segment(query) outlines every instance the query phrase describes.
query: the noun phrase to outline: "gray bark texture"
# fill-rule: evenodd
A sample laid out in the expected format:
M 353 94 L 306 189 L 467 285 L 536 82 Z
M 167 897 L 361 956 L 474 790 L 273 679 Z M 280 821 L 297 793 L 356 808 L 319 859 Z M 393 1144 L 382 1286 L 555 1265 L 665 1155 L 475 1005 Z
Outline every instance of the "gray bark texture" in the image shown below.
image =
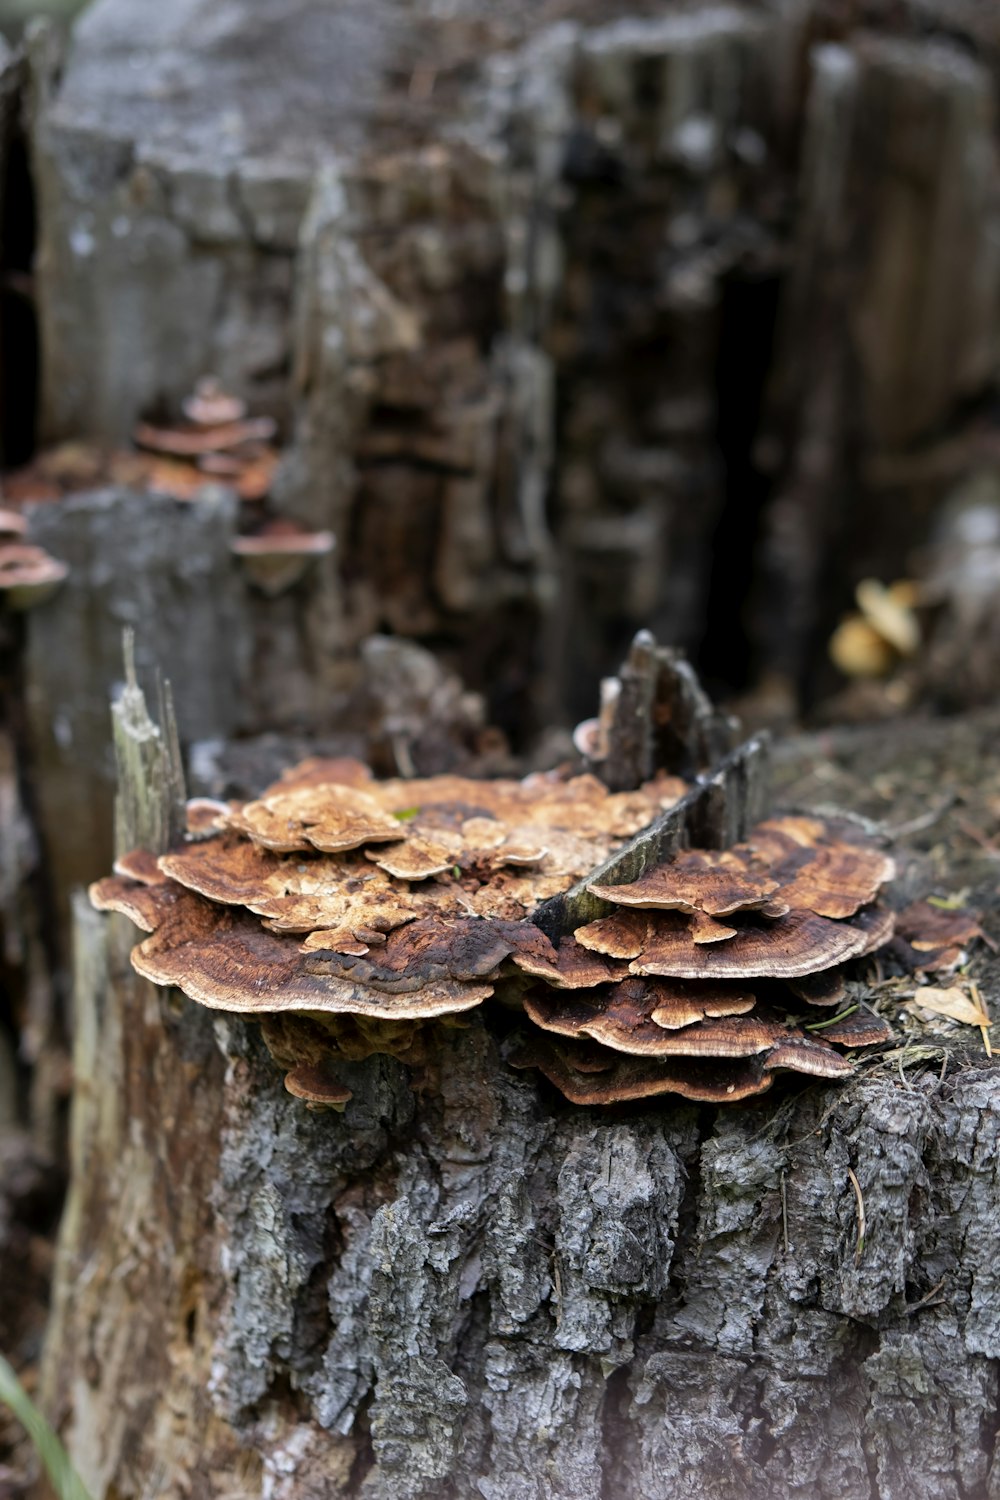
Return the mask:
M 13 706 L 0 743 L 4 979 L 16 1001 L 0 1032 L 0 1074 L 32 1069 L 31 1149 L 42 1164 L 67 1082 L 54 989 L 71 924 L 75 940 L 71 1183 L 57 1261 L 41 1392 L 96 1500 L 467 1500 L 661 1500 L 689 1490 L 719 1500 L 1000 1500 L 998 1073 L 979 1043 L 898 1014 L 899 1047 L 844 1085 L 778 1089 L 750 1106 L 576 1108 L 507 1062 L 517 1029 L 492 1010 L 440 1031 L 434 1061 L 416 1072 L 385 1056 L 344 1066 L 353 1096 L 343 1114 L 315 1112 L 287 1094 L 257 1026 L 146 986 L 127 965 L 135 931 L 70 897 L 110 865 L 114 775 L 106 700 L 121 674 L 121 626 L 135 627 L 140 681 L 156 662 L 171 680 L 194 791 L 246 796 L 310 749 L 371 754 L 380 772 L 484 766 L 483 723 L 531 735 L 580 717 L 640 623 L 730 663 L 756 562 L 764 567 L 750 636 L 759 666 L 800 687 L 858 578 L 903 573 L 948 493 L 995 461 L 1000 213 L 995 145 L 1000 24 L 977 0 L 776 0 L 688 7 L 641 0 L 465 0 L 433 6 L 396 0 L 94 0 L 63 58 L 43 35 L 28 39 L 26 119 L 38 213 L 36 266 L 43 439 L 122 443 L 138 416 L 176 417 L 180 400 L 208 370 L 280 424 L 285 448 L 272 508 L 337 534 L 337 551 L 277 599 L 255 596 L 231 554 L 239 504 L 219 492 L 186 504 L 115 488 L 35 508 L 31 535 L 71 569 L 65 586 L 0 642 Z M 779 747 L 780 802 L 852 810 L 900 832 L 903 895 L 968 893 L 996 933 L 997 718 Z M 995 587 L 949 639 L 937 686 L 966 702 L 996 694 Z M 737 760 L 692 810 L 691 836 L 739 837 L 754 802 Z M 626 786 L 657 766 L 665 749 L 641 719 L 619 718 L 608 777 Z M 15 1210 L 36 1188 L 0 1164 L 0 1246 L 16 1246 Z M 708 763 L 725 754 L 727 727 L 687 699 Z M 0 110 L 9 144 L 25 69 L 6 58 Z M 1000 965 L 981 951 L 972 967 L 988 1006 L 1000 1003 Z M 623 675 L 622 703 L 645 711 L 650 677 Z M 25 1286 L 44 1277 L 22 1245 Z
M 342 1115 L 312 1111 L 286 1093 L 254 1023 L 218 1016 L 140 983 L 126 964 L 133 929 L 78 911 L 73 1179 L 60 1248 L 43 1392 L 96 1499 L 148 1495 L 318 1497 L 667 1500 L 683 1489 L 725 1500 L 818 1496 L 836 1500 L 985 1500 L 996 1495 L 1000 1294 L 994 1249 L 1000 1216 L 1000 1075 L 975 1044 L 917 1031 L 899 1015 L 901 1047 L 842 1086 L 810 1086 L 725 1110 L 668 1104 L 581 1110 L 505 1062 L 511 1027 L 490 1013 L 441 1031 L 433 1062 L 415 1074 L 380 1056 L 344 1069 L 354 1096 Z M 965 883 L 984 898 L 995 886 L 994 858 L 961 832 L 998 793 L 994 718 L 925 734 L 861 734 L 781 752 L 778 773 L 785 798 L 833 787 L 843 806 L 869 817 L 895 780 L 894 819 L 922 808 L 915 848 L 900 847 L 903 895 Z M 987 955 L 973 965 L 988 1004 L 1000 1000 L 1000 967 Z M 951 765 L 967 806 L 931 818 Z

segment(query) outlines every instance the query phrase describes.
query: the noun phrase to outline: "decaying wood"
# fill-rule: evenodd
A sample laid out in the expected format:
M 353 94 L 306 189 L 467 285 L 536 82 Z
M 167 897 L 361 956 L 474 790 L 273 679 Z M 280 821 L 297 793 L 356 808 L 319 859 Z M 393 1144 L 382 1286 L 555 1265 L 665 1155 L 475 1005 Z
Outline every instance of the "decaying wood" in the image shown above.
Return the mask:
M 849 11 L 816 3 L 682 6 L 585 0 L 494 6 L 467 0 L 438 15 L 388 0 L 342 7 L 334 40 L 323 3 L 233 5 L 219 23 L 209 0 L 163 7 L 152 30 L 140 0 L 108 0 L 83 15 L 63 64 L 38 42 L 32 47 L 32 152 L 39 207 L 38 289 L 45 438 L 121 441 L 137 417 L 171 416 L 198 376 L 212 370 L 281 426 L 286 448 L 276 502 L 284 514 L 337 533 L 337 551 L 309 599 L 274 601 L 267 634 L 297 643 L 283 654 L 259 649 L 264 686 L 292 680 L 281 728 L 319 727 L 345 661 L 372 630 L 434 641 L 475 689 L 489 691 L 493 721 L 521 730 L 585 711 L 590 682 L 607 673 L 641 623 L 692 653 L 706 638 L 731 680 L 747 667 L 737 636 L 756 543 L 765 576 L 750 623 L 755 665 L 814 695 L 824 642 L 859 577 L 902 575 L 948 490 L 991 459 L 996 437 L 980 416 L 991 388 L 998 316 L 995 31 L 977 6 L 926 0 Z M 169 110 L 149 101 L 171 79 Z
M 834 1500 L 938 1499 L 992 1494 L 1000 1311 L 991 1247 L 996 1233 L 999 1087 L 995 1068 L 954 1046 L 950 1065 L 903 1071 L 903 1060 L 870 1066 L 845 1086 L 814 1085 L 746 1107 L 577 1109 L 503 1060 L 517 1038 L 491 1016 L 445 1032 L 413 1095 L 407 1068 L 384 1056 L 342 1067 L 353 1094 L 342 1115 L 312 1110 L 286 1092 L 255 1026 L 148 990 L 125 965 L 134 929 L 81 912 L 73 1187 L 59 1252 L 56 1305 L 44 1380 L 46 1396 L 96 1497 L 141 1494 L 155 1472 L 170 1493 L 291 1497 L 578 1497 L 665 1500 L 686 1483 L 719 1500 L 816 1495 Z M 970 769 L 992 741 L 958 729 L 934 751 Z M 981 891 L 993 868 L 981 850 L 948 871 Z M 904 775 L 913 740 L 882 749 L 880 776 Z M 978 957 L 974 969 L 991 1004 L 1000 989 L 996 960 Z M 903 871 L 907 890 L 934 878 L 920 858 Z M 857 798 L 873 798 L 860 745 Z M 797 778 L 784 756 L 784 785 Z
M 110 866 L 115 786 L 108 705 L 113 688 L 122 681 L 121 629 L 128 624 L 135 630 L 137 667 L 148 682 L 156 656 L 174 687 L 177 721 L 184 741 L 233 735 L 241 721 L 250 642 L 246 624 L 246 591 L 228 547 L 236 525 L 236 500 L 222 493 L 193 505 L 119 489 L 82 493 L 60 503 L 36 505 L 31 516 L 32 536 L 69 567 L 69 576 L 57 595 L 25 616 L 24 674 L 30 763 L 26 769 L 35 791 L 40 833 L 62 930 L 68 930 L 69 892 Z

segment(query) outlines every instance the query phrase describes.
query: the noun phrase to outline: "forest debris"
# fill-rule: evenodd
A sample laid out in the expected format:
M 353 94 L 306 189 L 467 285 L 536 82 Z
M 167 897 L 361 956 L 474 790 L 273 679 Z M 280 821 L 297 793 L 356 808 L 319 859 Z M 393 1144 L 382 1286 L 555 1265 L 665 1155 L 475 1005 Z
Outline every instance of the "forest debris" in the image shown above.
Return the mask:
M 849 1165 L 846 1169 L 856 1199 L 857 1219 L 857 1234 L 854 1260 L 855 1266 L 859 1265 L 863 1256 L 866 1236 L 866 1215 L 864 1199 L 859 1181 L 853 1169 Z
M 957 986 L 949 987 L 928 987 L 921 989 L 905 1008 L 914 1015 L 940 1016 L 965 1025 L 975 1026 L 980 1029 L 987 1056 L 993 1056 L 989 1032 L 992 1021 L 978 986 L 974 981 L 970 981 L 967 990 Z

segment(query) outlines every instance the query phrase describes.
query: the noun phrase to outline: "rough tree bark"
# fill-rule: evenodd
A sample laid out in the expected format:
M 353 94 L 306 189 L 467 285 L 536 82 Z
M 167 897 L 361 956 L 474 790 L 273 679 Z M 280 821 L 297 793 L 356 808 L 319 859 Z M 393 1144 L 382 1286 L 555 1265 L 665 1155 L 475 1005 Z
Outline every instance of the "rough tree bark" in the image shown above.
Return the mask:
M 668 1500 L 683 1486 L 722 1500 L 817 1496 L 838 1500 L 966 1499 L 1000 1494 L 997 1454 L 1000 1288 L 993 1251 L 1000 1213 L 1000 1071 L 960 1046 L 930 1067 L 876 1064 L 842 1087 L 810 1086 L 743 1107 L 576 1109 L 504 1062 L 510 1030 L 492 1014 L 442 1032 L 437 1062 L 412 1084 L 403 1065 L 378 1056 L 348 1069 L 353 1096 L 343 1115 L 312 1112 L 287 1094 L 254 1025 L 149 989 L 127 966 L 134 930 L 78 909 L 73 1181 L 61 1242 L 43 1389 L 96 1500 L 146 1495 L 312 1497 Z M 961 765 L 968 799 L 996 797 L 995 720 L 883 749 L 873 792 L 871 740 L 783 759 L 784 786 L 831 785 L 868 813 L 895 776 L 921 803 L 947 763 Z M 903 886 L 924 889 L 942 869 L 954 881 L 995 881 L 990 854 L 951 853 L 962 820 L 943 829 L 923 817 L 931 852 L 905 858 Z M 988 1000 L 1000 989 L 1000 965 L 988 958 L 975 966 Z
M 30 63 L 45 437 L 120 440 L 137 414 L 169 410 L 208 367 L 286 428 L 280 507 L 340 532 L 332 570 L 275 602 L 250 601 L 228 552 L 236 506 L 101 492 L 37 514 L 34 534 L 73 567 L 66 589 L 27 622 L 19 661 L 30 720 L 0 777 L 8 808 L 32 767 L 31 836 L 13 841 L 4 819 L 4 962 L 44 979 L 28 1035 L 43 1039 L 54 1014 L 35 916 L 14 964 L 9 947 L 37 861 L 63 913 L 73 884 L 106 868 L 111 822 L 105 710 L 123 622 L 135 624 L 173 677 L 183 739 L 210 739 L 194 759 L 223 791 L 276 746 L 226 749 L 227 736 L 267 728 L 327 732 L 356 682 L 345 662 L 374 627 L 426 640 L 491 690 L 494 714 L 522 727 L 580 709 L 639 621 L 692 644 L 712 634 L 731 653 L 755 542 L 792 590 L 767 593 L 754 632 L 764 664 L 800 676 L 848 588 L 822 576 L 849 517 L 867 526 L 849 567 L 891 576 L 951 485 L 991 455 L 997 318 L 994 114 L 1000 37 L 994 13 L 973 0 L 677 6 L 597 0 L 481 5 L 342 4 L 333 45 L 318 4 L 101 1 L 90 10 L 64 68 L 36 42 Z M 1000 1085 L 974 1048 L 868 1068 L 843 1090 L 817 1085 L 734 1110 L 572 1108 L 503 1060 L 510 1037 L 494 1015 L 442 1035 L 439 1068 L 416 1082 L 392 1059 L 353 1065 L 345 1115 L 314 1115 L 286 1094 L 256 1030 L 143 986 L 126 964 L 132 931 L 76 909 L 73 1182 L 60 1246 L 44 1393 L 97 1500 L 206 1496 L 658 1500 L 686 1485 L 718 1498 L 1000 1500 L 996 1136 Z M 919 828 L 957 759 L 967 804 L 928 829 L 905 880 L 994 902 L 995 855 L 969 841 L 999 809 L 994 722 L 825 750 L 814 744 L 783 768 L 791 800 L 830 800 Z M 35 1086 L 50 1135 L 57 1086 L 37 1073 Z M 988 1003 L 1000 996 L 1000 969 L 976 964 Z M 847 1167 L 856 1173 L 867 1218 L 863 1244 Z M 911 121 L 939 125 L 907 148 Z

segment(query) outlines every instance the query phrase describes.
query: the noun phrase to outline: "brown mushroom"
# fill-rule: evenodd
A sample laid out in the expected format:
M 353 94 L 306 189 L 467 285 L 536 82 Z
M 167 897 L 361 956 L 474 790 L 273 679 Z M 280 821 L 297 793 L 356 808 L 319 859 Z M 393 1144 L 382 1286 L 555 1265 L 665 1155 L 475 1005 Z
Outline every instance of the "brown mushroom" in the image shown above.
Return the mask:
M 492 994 L 492 984 L 440 978 L 391 993 L 326 968 L 300 953 L 297 940 L 267 932 L 256 918 L 239 909 L 220 907 L 178 887 L 171 908 L 152 934 L 132 951 L 131 960 L 137 972 L 155 983 L 176 986 L 193 999 L 213 1009 L 261 1013 L 298 1010 L 366 1015 L 388 1019 L 419 1019 L 470 1009 Z
M 178 896 L 179 888 L 166 881 L 156 884 L 119 875 L 112 875 L 92 884 L 88 890 L 89 899 L 95 910 L 123 914 L 144 931 L 153 933 L 168 916 Z
M 41 548 L 27 543 L 9 542 L 0 544 L 0 595 L 11 610 L 24 611 L 48 600 L 69 574 L 68 566 L 52 557 Z
M 157 857 L 145 849 L 139 848 L 116 857 L 113 863 L 113 871 L 115 875 L 123 877 L 130 881 L 150 885 L 162 885 L 168 876 L 160 869 Z
M 230 809 L 228 804 L 215 799 L 201 797 L 188 799 L 185 806 L 185 826 L 186 834 L 189 839 L 198 839 L 212 837 L 218 833 L 229 813 Z
M 759 1059 L 709 1063 L 688 1059 L 663 1060 L 621 1056 L 608 1066 L 606 1060 L 613 1055 L 595 1044 L 558 1040 L 537 1032 L 509 1057 L 511 1065 L 518 1068 L 537 1068 L 572 1103 L 580 1105 L 606 1105 L 643 1099 L 669 1093 L 693 1101 L 711 1103 L 731 1103 L 766 1092 L 772 1086 L 772 1076 L 764 1071 Z
M 215 376 L 205 376 L 197 381 L 194 392 L 182 402 L 182 409 L 186 418 L 197 427 L 213 429 L 241 422 L 246 414 L 246 403 L 225 391 L 220 381 Z
M 263 918 L 271 931 L 314 934 L 317 946 L 362 955 L 373 942 L 384 941 L 385 934 L 431 910 L 461 914 L 461 907 L 450 890 L 439 886 L 413 893 L 376 870 L 360 854 L 292 856 L 279 854 L 229 833 L 161 856 L 158 867 L 182 886 L 223 905 L 241 906 Z
M 546 955 L 526 952 L 516 952 L 512 955 L 515 965 L 528 975 L 542 979 L 557 989 L 589 988 L 623 978 L 626 972 L 625 966 L 589 951 L 576 942 L 572 936 L 560 940 L 554 959 Z
M 767 1072 L 790 1071 L 831 1079 L 849 1076 L 853 1070 L 848 1060 L 823 1043 L 810 1038 L 792 1036 L 775 1046 L 762 1061 Z
M 28 529 L 28 523 L 20 511 L 0 507 L 0 540 L 5 542 L 24 537 Z
M 335 547 L 335 538 L 330 531 L 311 531 L 290 520 L 276 519 L 267 523 L 254 533 L 236 537 L 231 544 L 231 550 L 241 560 L 248 579 L 258 590 L 271 597 L 279 595 L 299 582 L 318 557 L 329 554 Z
M 276 433 L 276 424 L 270 416 L 218 424 L 210 427 L 168 428 L 145 422 L 138 423 L 133 431 L 133 439 L 137 447 L 170 457 L 193 459 L 205 454 L 230 450 L 248 443 L 268 442 Z
M 620 905 L 705 914 L 712 918 L 767 907 L 779 884 L 763 869 L 755 870 L 732 852 L 686 851 L 666 864 L 655 867 L 635 882 L 619 885 L 590 884 L 588 888 L 594 895 Z
M 445 918 L 429 917 L 393 931 L 379 949 L 362 957 L 315 949 L 311 944 L 303 948 L 307 972 L 354 978 L 376 989 L 395 994 L 410 993 L 447 980 L 467 982 L 492 979 L 503 962 L 514 952 L 528 950 L 556 955 L 545 936 L 527 922 L 515 923 L 467 918 Z
M 284 1085 L 289 1093 L 311 1104 L 342 1110 L 352 1097 L 352 1091 L 337 1079 L 324 1063 L 301 1063 L 285 1074 Z
M 686 1026 L 666 1029 L 652 1018 L 657 1006 L 659 987 L 632 978 L 598 993 L 566 995 L 537 990 L 524 997 L 526 1015 L 544 1030 L 572 1037 L 586 1036 L 615 1051 L 644 1056 L 682 1056 L 717 1058 L 748 1057 L 766 1052 L 788 1037 L 787 1028 L 777 1021 L 754 1013 L 696 1020 Z
M 365 790 L 376 786 L 371 770 L 366 764 L 351 757 L 324 757 L 314 756 L 307 758 L 282 772 L 279 780 L 266 788 L 261 794 L 261 801 L 279 793 L 331 785 L 343 785 Z
M 793 911 L 773 922 L 745 920 L 733 938 L 710 945 L 693 943 L 686 918 L 678 913 L 619 912 L 578 929 L 575 938 L 586 947 L 616 957 L 631 958 L 630 972 L 674 977 L 732 980 L 759 978 L 788 979 L 832 967 L 882 946 L 893 934 L 893 913 L 870 907 L 851 920 L 835 922 L 806 911 Z
M 937 906 L 928 901 L 920 900 L 911 903 L 898 914 L 895 949 L 910 970 L 932 972 L 956 967 L 969 943 L 985 937 L 975 913 L 963 909 Z
M 447 834 L 448 830 L 441 830 L 434 839 L 411 837 L 401 844 L 379 852 L 368 851 L 367 858 L 376 864 L 379 869 L 398 879 L 421 881 L 451 870 L 462 852 L 462 837 Z M 406 830 L 399 827 L 396 832 L 400 835 Z
M 827 1043 L 852 1049 L 873 1047 L 892 1040 L 893 1034 L 891 1028 L 885 1020 L 864 1008 L 859 1008 L 852 1013 L 836 1018 L 831 1022 L 820 1023 L 812 1030 Z
M 882 885 L 895 877 L 895 862 L 882 851 L 842 835 L 853 830 L 834 830 L 831 825 L 815 818 L 788 816 L 763 822 L 753 830 L 746 847 L 779 883 L 778 897 L 791 908 L 805 908 L 820 916 L 836 920 L 851 917 L 875 900 Z
M 796 997 L 813 1006 L 832 1006 L 841 1003 L 847 992 L 846 981 L 841 969 L 832 968 L 786 981 L 788 987 Z
M 368 792 L 349 786 L 329 784 L 279 791 L 230 812 L 227 825 L 265 848 L 281 852 L 306 851 L 312 849 L 333 853 L 358 848 L 365 844 L 399 840 L 405 837 L 405 828 Z

